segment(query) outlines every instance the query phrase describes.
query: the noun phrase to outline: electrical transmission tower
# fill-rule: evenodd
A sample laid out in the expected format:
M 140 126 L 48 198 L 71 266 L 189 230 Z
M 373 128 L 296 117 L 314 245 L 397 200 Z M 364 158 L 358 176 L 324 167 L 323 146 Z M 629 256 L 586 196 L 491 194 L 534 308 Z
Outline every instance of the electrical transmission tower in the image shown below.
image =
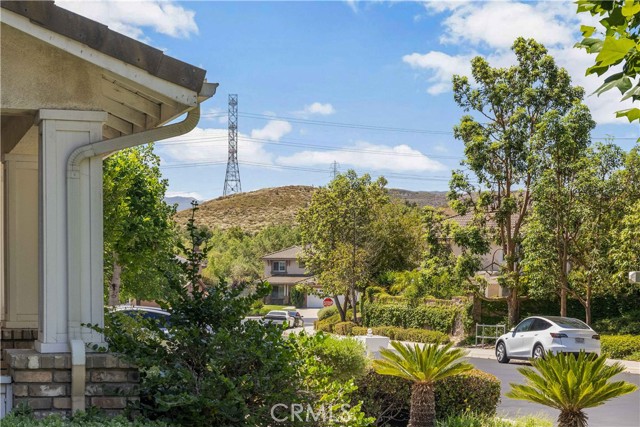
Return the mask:
M 238 131 L 237 127 L 238 121 L 238 94 L 229 94 L 228 119 L 228 160 L 225 179 L 223 196 L 225 196 L 242 192 L 237 155 L 238 143 Z
M 338 164 L 335 160 L 332 165 L 332 173 L 333 179 L 335 179 L 339 173 L 338 170 Z

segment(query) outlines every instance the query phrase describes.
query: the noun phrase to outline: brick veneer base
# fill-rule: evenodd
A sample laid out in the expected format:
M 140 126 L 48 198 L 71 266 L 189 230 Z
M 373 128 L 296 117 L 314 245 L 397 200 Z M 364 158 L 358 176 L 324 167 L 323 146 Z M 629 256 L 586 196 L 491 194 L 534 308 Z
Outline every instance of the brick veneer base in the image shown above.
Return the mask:
M 2 352 L 12 379 L 13 407 L 24 402 L 33 408 L 35 415 L 40 417 L 55 413 L 66 415 L 71 414 L 71 357 L 70 353 L 48 354 L 38 353 L 34 350 L 7 349 Z M 121 360 L 114 353 L 86 353 L 86 382 L 85 391 L 86 407 L 96 406 L 113 415 L 120 413 L 131 402 L 139 401 L 139 373 L 136 367 Z
M 7 329 L 3 328 L 0 333 L 0 350 L 12 349 L 34 349 L 35 341 L 37 338 L 37 329 Z M 4 352 L 0 351 L 0 375 L 8 375 L 8 366 L 4 358 Z

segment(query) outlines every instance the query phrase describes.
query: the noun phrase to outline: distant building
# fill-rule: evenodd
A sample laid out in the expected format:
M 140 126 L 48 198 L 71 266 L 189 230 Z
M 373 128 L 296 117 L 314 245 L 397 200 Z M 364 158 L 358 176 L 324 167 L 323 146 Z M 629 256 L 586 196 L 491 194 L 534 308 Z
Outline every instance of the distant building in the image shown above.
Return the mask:
M 267 254 L 261 258 L 264 264 L 264 269 L 263 278 L 271 284 L 272 288 L 272 294 L 265 298 L 265 303 L 270 304 L 291 304 L 291 289 L 298 285 L 304 284 L 314 289 L 314 293 L 306 293 L 303 306 L 307 308 L 322 308 L 324 297 L 319 297 L 316 293 L 320 294 L 321 288 L 316 282 L 314 277 L 305 271 L 305 266 L 299 260 L 303 250 L 302 246 L 295 246 L 273 253 Z

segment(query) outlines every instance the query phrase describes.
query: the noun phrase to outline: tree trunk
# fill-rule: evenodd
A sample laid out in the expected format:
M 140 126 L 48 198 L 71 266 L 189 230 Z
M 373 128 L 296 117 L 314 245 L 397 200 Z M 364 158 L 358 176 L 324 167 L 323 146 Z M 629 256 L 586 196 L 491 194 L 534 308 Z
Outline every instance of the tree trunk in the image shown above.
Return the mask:
M 573 411 L 561 411 L 561 412 L 558 418 L 558 427 L 587 427 L 587 415 L 583 411 L 579 410 Z
M 564 286 L 561 288 L 560 295 L 560 316 L 565 317 L 567 316 L 567 292 L 565 287 Z
M 333 302 L 335 303 L 337 310 L 338 308 L 338 313 L 340 316 L 340 321 L 343 322 L 346 320 L 346 314 L 342 308 L 342 307 L 340 304 L 340 298 L 338 298 L 338 295 L 334 295 L 333 298 Z
M 585 323 L 590 326 L 592 321 L 591 316 L 591 287 L 589 286 L 588 285 L 587 289 L 584 307 L 585 309 Z
M 356 323 L 357 323 L 357 307 L 356 296 L 356 292 L 355 288 L 352 288 L 352 297 L 353 317 L 353 322 Z
M 434 388 L 433 384 L 421 382 L 415 382 L 412 387 L 410 414 L 410 419 L 408 427 L 435 427 L 435 401 Z
M 507 298 L 508 310 L 508 314 L 509 326 L 513 327 L 518 324 L 520 317 L 519 311 L 520 307 L 520 302 L 518 298 L 517 289 L 511 287 L 510 294 Z
M 115 306 L 120 303 L 119 299 L 119 295 L 121 283 L 121 277 L 122 267 L 118 264 L 117 259 L 117 255 L 114 255 L 113 272 L 109 288 L 109 306 Z

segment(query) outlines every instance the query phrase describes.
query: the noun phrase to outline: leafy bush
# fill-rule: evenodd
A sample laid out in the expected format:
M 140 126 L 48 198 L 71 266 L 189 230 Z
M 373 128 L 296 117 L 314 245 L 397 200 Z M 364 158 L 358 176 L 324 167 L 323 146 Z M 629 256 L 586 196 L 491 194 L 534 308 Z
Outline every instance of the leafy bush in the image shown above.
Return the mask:
M 496 413 L 497 406 L 500 400 L 500 382 L 495 376 L 479 370 L 475 369 L 465 373 L 446 378 L 436 383 L 435 396 L 436 394 L 436 413 L 440 416 L 458 415 L 467 412 L 492 416 Z
M 322 407 L 336 408 L 347 408 L 346 413 L 342 413 L 336 420 L 327 420 L 320 424 L 310 424 L 315 426 L 334 427 L 348 425 L 352 427 L 361 427 L 370 426 L 373 420 L 367 417 L 361 409 L 361 404 L 352 398 L 357 389 L 353 378 L 347 375 L 345 369 L 358 369 L 358 363 L 351 358 L 353 354 L 364 355 L 364 348 L 356 348 L 348 342 L 345 347 L 339 345 L 336 338 L 319 332 L 312 336 L 302 333 L 290 336 L 289 340 L 297 352 L 297 357 L 301 362 L 301 389 L 300 398 L 291 402 L 301 403 L 301 399 L 306 396 L 311 404 L 314 413 L 318 414 Z M 308 406 L 304 405 L 301 419 L 307 419 L 307 415 L 314 416 L 307 411 Z M 340 372 L 344 372 L 343 376 L 335 375 Z M 307 422 L 301 425 L 309 425 Z M 288 406 L 285 411 L 289 410 Z
M 365 374 L 356 380 L 357 391 L 353 397 L 353 403 L 360 401 L 362 402 L 362 411 L 367 415 L 376 419 L 375 426 L 399 425 L 406 425 L 409 420 L 410 403 L 411 395 L 411 382 L 407 380 L 392 376 L 378 374 L 372 369 L 368 369 Z
M 475 369 L 466 373 L 450 377 L 435 383 L 436 411 L 437 417 L 442 419 L 471 412 L 478 414 L 480 418 L 489 417 L 495 414 L 500 398 L 500 381 L 494 376 Z M 411 390 L 411 382 L 401 378 L 381 375 L 370 369 L 363 376 L 356 380 L 358 390 L 353 399 L 362 401 L 362 409 L 367 416 L 375 417 L 377 426 L 392 425 L 405 425 L 409 418 Z M 465 426 L 482 426 L 495 424 L 458 424 Z M 450 424 L 439 424 L 447 426 Z
M 445 344 L 450 341 L 448 336 L 442 332 L 411 328 L 407 329 L 387 326 L 371 327 L 373 335 L 379 335 L 386 336 L 393 340 L 418 342 L 423 343 L 434 343 Z M 366 335 L 369 328 L 355 326 L 351 328 L 351 335 Z
M 293 305 L 298 308 L 304 306 L 305 292 L 301 290 L 296 287 L 291 288 L 290 296 L 290 300 Z
M 364 374 L 364 372 L 369 363 L 368 357 L 366 356 L 364 344 L 351 338 L 340 338 L 319 332 L 313 346 L 308 350 L 320 363 L 331 368 L 334 378 L 341 380 L 345 380 L 358 377 Z
M 335 333 L 341 335 L 352 335 L 352 329 L 358 325 L 354 322 L 348 321 L 345 322 L 340 322 L 334 325 L 334 329 L 333 327 Z
M 203 287 L 197 268 L 206 256 L 206 239 L 198 234 L 192 218 L 189 225 L 192 246 L 183 248 L 189 262 L 181 264 L 184 269 L 183 276 L 168 278 L 171 288 L 159 305 L 171 314 L 170 325 L 163 320 L 139 319 L 134 327 L 127 327 L 122 316 L 107 316 L 104 329 L 92 327 L 104 332 L 111 351 L 120 352 L 124 359 L 137 365 L 141 372 L 141 393 L 140 410 L 147 418 L 166 420 L 176 424 L 207 426 L 263 426 L 272 424 L 270 409 L 272 405 L 282 402 L 300 402 L 298 386 L 301 373 L 300 361 L 289 341 L 282 337 L 282 328 L 253 321 L 242 322 L 254 303 L 269 293 L 269 285 L 257 284 L 255 292 L 245 295 L 245 285 L 229 286 L 222 281 L 207 287 Z M 160 327 L 166 327 L 168 334 L 163 333 Z M 185 288 L 184 283 L 195 284 Z
M 601 319 L 593 323 L 593 329 L 602 334 L 621 335 L 627 334 L 632 335 L 640 335 L 640 310 L 632 310 L 615 317 Z
M 449 335 L 453 332 L 456 317 L 461 310 L 461 307 L 454 305 L 421 305 L 414 307 L 406 305 L 373 303 L 368 305 L 364 322 L 366 326 L 380 326 L 385 325 L 405 328 L 428 329 L 439 331 Z
M 318 321 L 314 322 L 315 329 L 319 331 L 326 332 L 333 332 L 335 325 L 341 322 L 340 314 L 336 314 L 331 316 L 330 316 Z
M 619 359 L 624 359 L 636 353 L 640 352 L 640 336 L 628 335 L 601 335 L 601 350 L 603 354 L 607 355 L 608 358 Z
M 337 307 L 335 305 L 323 308 L 318 311 L 318 320 L 323 320 L 334 315 L 339 314 Z
M 41 419 L 35 419 L 33 415 L 27 414 L 16 414 L 14 410 L 2 419 L 1 423 L 3 427 L 168 427 L 171 425 L 166 423 L 157 421 L 151 421 L 140 417 L 131 422 L 125 416 L 110 417 L 102 413 L 90 412 L 80 412 L 73 415 L 69 419 L 64 418 L 59 415 L 51 415 Z
M 454 415 L 442 420 L 436 421 L 436 427 L 553 427 L 553 422 L 543 415 L 535 416 L 531 415 L 514 419 L 506 419 L 498 417 L 491 417 L 469 413 Z

